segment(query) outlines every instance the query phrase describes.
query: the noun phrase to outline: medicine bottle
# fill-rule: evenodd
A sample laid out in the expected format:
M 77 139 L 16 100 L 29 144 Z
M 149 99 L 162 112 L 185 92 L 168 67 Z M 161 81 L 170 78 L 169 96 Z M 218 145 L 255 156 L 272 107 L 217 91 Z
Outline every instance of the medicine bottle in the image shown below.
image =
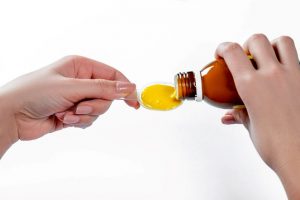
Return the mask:
M 195 72 L 191 71 L 187 72 L 182 72 L 175 75 L 175 82 L 176 98 L 182 100 L 192 100 L 201 101 L 203 100 L 212 105 L 217 107 L 224 108 L 234 108 L 232 107 L 243 105 L 243 103 L 237 91 L 234 83 L 233 78 L 224 60 L 222 59 L 217 59 L 204 67 L 199 71 Z M 253 62 L 253 58 L 249 60 Z

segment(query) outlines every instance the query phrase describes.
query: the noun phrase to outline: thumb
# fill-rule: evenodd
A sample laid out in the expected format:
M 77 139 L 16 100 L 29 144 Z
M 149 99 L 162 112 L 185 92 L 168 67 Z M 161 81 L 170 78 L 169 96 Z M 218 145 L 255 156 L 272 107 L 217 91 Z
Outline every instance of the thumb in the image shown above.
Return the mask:
M 116 99 L 123 98 L 136 91 L 136 85 L 130 82 L 114 81 L 102 79 L 78 79 L 72 78 L 68 80 L 69 82 L 67 91 L 65 91 L 64 96 L 66 96 L 66 98 L 71 98 L 70 100 L 74 102 L 81 101 L 79 100 L 86 99 L 90 99 L 96 98 L 108 100 L 112 100 Z
M 243 109 L 236 108 L 229 111 L 223 116 L 221 120 L 223 124 L 229 124 L 227 125 L 234 124 L 243 124 L 247 129 L 249 125 L 249 119 L 248 115 L 247 110 L 243 108 Z

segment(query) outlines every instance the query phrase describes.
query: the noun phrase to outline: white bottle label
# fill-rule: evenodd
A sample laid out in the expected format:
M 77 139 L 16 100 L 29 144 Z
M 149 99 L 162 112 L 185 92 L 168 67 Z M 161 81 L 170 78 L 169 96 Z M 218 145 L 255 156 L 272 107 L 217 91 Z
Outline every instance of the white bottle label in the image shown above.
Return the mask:
M 194 74 L 196 86 L 195 85 L 196 89 L 196 93 L 195 100 L 197 101 L 201 101 L 203 100 L 203 96 L 202 85 L 201 72 L 195 72 L 194 70 Z

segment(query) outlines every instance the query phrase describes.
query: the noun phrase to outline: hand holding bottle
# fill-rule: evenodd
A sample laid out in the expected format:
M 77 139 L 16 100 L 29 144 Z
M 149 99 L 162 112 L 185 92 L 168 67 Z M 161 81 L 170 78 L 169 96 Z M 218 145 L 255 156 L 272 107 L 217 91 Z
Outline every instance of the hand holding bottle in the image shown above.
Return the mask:
M 226 113 L 221 121 L 225 124 L 243 123 L 248 130 L 251 138 L 258 152 L 262 158 L 279 176 L 287 192 L 289 199 L 300 199 L 300 122 L 300 70 L 299 61 L 295 45 L 292 39 L 286 36 L 280 37 L 271 43 L 265 35 L 257 34 L 249 38 L 244 45 L 244 49 L 239 44 L 227 42 L 220 45 L 216 51 L 216 58 L 220 57 L 224 59 L 232 75 L 238 92 L 245 105 L 246 109 L 238 109 L 232 110 Z M 248 58 L 246 54 L 251 54 L 256 62 L 257 68 L 256 70 Z
M 80 127 L 84 128 L 92 124 L 98 116 L 106 112 L 113 100 L 130 96 L 135 96 L 136 91 L 135 84 L 130 83 L 122 73 L 115 69 L 102 63 L 86 58 L 78 56 L 68 56 L 49 66 L 23 76 L 9 83 L 0 89 L 0 106 L 2 113 L 0 120 L 1 125 L 0 136 L 0 158 L 7 148 L 19 139 L 24 140 L 30 140 L 38 138 L 48 133 L 70 126 Z M 125 102 L 130 106 L 135 108 L 139 108 L 139 103 L 134 100 Z

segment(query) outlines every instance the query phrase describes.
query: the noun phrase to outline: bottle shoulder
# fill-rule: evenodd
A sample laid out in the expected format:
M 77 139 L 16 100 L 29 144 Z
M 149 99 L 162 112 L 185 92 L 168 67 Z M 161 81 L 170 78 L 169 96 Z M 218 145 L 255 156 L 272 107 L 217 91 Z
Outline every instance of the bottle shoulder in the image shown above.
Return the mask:
M 209 69 L 214 68 L 212 67 L 223 68 L 227 68 L 225 61 L 222 59 L 217 59 L 213 61 L 212 61 L 203 67 L 200 71 L 201 72 L 207 71 Z

